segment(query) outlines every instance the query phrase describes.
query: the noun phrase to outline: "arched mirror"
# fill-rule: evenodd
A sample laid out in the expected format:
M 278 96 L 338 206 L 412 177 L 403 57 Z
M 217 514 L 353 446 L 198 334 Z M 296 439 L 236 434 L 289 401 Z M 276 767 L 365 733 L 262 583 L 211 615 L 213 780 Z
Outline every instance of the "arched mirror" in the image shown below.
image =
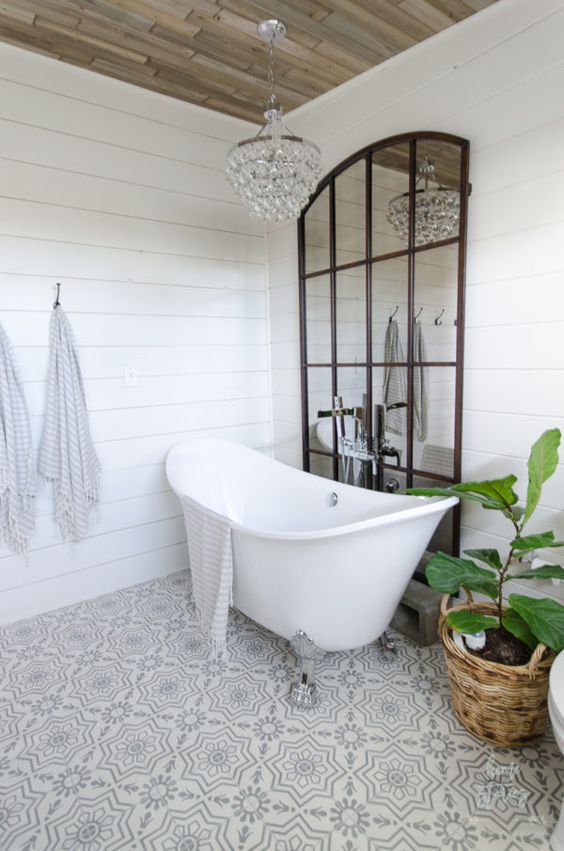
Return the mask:
M 324 178 L 299 220 L 301 359 L 304 469 L 328 478 L 389 492 L 403 487 L 447 484 L 460 480 L 463 324 L 469 141 L 441 133 L 421 132 L 387 138 L 352 155 Z M 451 514 L 438 530 L 431 547 L 457 552 L 459 517 Z

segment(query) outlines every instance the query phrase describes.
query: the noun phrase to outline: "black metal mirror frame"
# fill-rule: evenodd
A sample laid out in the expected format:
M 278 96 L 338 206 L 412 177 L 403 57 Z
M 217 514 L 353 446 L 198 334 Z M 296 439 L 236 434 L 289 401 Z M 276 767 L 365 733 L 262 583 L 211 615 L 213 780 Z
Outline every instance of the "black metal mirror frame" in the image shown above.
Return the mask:
M 467 204 L 471 188 L 468 181 L 469 141 L 460 137 L 439 132 L 419 131 L 390 137 L 365 147 L 345 159 L 323 178 L 298 220 L 300 332 L 303 450 L 303 469 L 309 471 L 311 454 L 333 458 L 333 480 L 339 479 L 339 453 L 309 448 L 308 390 L 308 372 L 310 368 L 325 367 L 331 370 L 332 397 L 337 395 L 337 368 L 351 365 L 337 360 L 337 328 L 336 295 L 337 273 L 347 269 L 365 267 L 366 343 L 366 362 L 353 365 L 366 369 L 368 449 L 372 449 L 372 374 L 374 369 L 397 365 L 372 361 L 372 268 L 375 263 L 403 257 L 408 259 L 407 322 L 410 329 L 414 325 L 415 258 L 418 253 L 429 249 L 458 244 L 456 323 L 456 361 L 425 362 L 424 367 L 455 367 L 454 456 L 452 477 L 413 468 L 413 369 L 418 366 L 413 357 L 412 334 L 408 334 L 405 365 L 407 369 L 407 389 L 406 463 L 399 468 L 388 464 L 381 465 L 386 469 L 404 473 L 407 488 L 412 486 L 414 476 L 437 481 L 437 485 L 461 480 L 462 390 L 464 333 L 464 291 L 466 256 Z M 460 214 L 458 235 L 449 239 L 415 246 L 415 198 L 417 174 L 417 142 L 425 139 L 460 147 Z M 374 257 L 372 249 L 372 169 L 374 152 L 401 144 L 409 144 L 409 232 L 407 248 Z M 337 261 L 335 179 L 353 165 L 365 160 L 365 259 L 339 265 Z M 329 276 L 331 320 L 331 361 L 320 364 L 307 362 L 306 283 L 310 278 Z M 306 255 L 305 224 L 308 211 L 326 187 L 329 187 L 329 267 L 306 273 Z M 457 510 L 453 525 L 452 551 L 458 553 L 460 520 Z

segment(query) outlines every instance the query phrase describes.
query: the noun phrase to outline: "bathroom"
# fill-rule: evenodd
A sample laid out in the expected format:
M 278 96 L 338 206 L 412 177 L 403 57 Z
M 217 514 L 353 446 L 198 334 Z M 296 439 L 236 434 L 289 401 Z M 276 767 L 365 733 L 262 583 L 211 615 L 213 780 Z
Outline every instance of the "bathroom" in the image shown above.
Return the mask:
M 564 764 L 551 731 L 526 749 L 494 749 L 468 734 L 453 715 L 440 643 L 423 648 L 396 634 L 396 652 L 371 646 L 326 654 L 317 664 L 318 708 L 304 711 L 287 702 L 297 663 L 288 643 L 233 610 L 226 659 L 215 661 L 191 618 L 184 516 L 164 470 L 167 452 L 186 439 L 212 436 L 232 440 L 298 470 L 303 468 L 298 233 L 296 223 L 265 225 L 251 219 L 225 178 L 225 159 L 231 146 L 257 133 L 262 94 L 230 100 L 220 86 L 208 105 L 191 77 L 192 103 L 166 95 L 131 51 L 97 57 L 87 69 L 64 44 L 79 4 L 25 1 L 5 3 L 0 11 L 2 213 L 0 279 L 0 322 L 13 347 L 28 405 L 34 448 L 39 444 L 44 416 L 50 321 L 56 289 L 77 341 L 93 440 L 102 470 L 100 505 L 89 536 L 75 544 L 60 540 L 49 486 L 38 492 L 34 533 L 26 557 L 0 550 L 0 849 L 105 851 L 112 848 L 289 851 L 379 849 L 548 849 L 563 797 Z M 544 430 L 563 427 L 563 91 L 563 0 L 435 0 L 372 4 L 422 15 L 427 39 L 403 38 L 401 51 L 370 63 L 361 44 L 356 61 L 337 48 L 317 60 L 331 84 L 323 94 L 292 97 L 292 81 L 316 40 L 287 21 L 293 53 L 275 48 L 275 77 L 290 129 L 321 147 L 324 175 L 356 152 L 389 137 L 420 132 L 451 134 L 470 142 L 460 465 L 463 482 L 514 474 L 526 482 L 528 449 Z M 214 8 L 219 38 L 238 23 L 247 35 L 276 5 L 322 27 L 324 14 L 371 13 L 371 2 L 135 2 L 113 2 L 134 24 L 145 4 L 192 23 Z M 502 517 L 466 502 L 461 515 L 460 548 L 506 548 L 509 536 Z M 560 464 L 544 488 L 533 531 L 549 528 L 564 540 L 563 468 Z M 35 18 L 34 6 L 50 10 L 61 33 L 61 50 L 32 51 L 23 34 Z M 537 592 L 564 603 L 564 585 L 538 579 Z M 349 80 L 340 84 L 330 65 L 348 62 Z M 494 801 L 483 794 L 495 779 L 506 791 Z M 453 303 L 444 305 L 443 328 L 454 329 Z M 563 564 L 562 550 L 540 551 L 545 561 Z M 254 61 L 264 69 L 267 51 L 257 39 Z M 126 67 L 130 83 L 117 78 Z

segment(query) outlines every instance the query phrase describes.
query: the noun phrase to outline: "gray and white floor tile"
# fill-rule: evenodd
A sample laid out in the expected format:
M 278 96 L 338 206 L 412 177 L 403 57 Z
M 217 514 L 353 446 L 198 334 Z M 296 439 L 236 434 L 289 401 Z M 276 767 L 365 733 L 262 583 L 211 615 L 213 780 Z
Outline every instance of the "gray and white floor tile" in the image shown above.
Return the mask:
M 564 766 L 549 729 L 541 741 L 522 750 L 493 749 L 470 736 L 453 717 L 440 645 L 422 649 L 397 635 L 398 653 L 390 654 L 373 645 L 354 652 L 327 654 L 319 665 L 320 706 L 312 710 L 298 710 L 287 699 L 296 663 L 286 643 L 235 611 L 230 616 L 227 660 L 215 661 L 198 630 L 186 571 L 0 629 L 0 848 L 4 851 L 364 851 L 443 849 L 447 851 L 545 851 L 563 795 Z

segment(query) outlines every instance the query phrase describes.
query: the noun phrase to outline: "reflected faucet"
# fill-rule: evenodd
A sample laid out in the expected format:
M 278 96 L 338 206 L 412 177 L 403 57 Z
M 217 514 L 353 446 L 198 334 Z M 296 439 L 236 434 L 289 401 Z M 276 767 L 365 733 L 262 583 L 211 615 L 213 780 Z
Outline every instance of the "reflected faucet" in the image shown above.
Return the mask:
M 363 407 L 344 408 L 341 396 L 334 396 L 334 406 L 331 413 L 336 419 L 338 443 L 341 456 L 344 482 L 351 483 L 356 486 L 361 486 L 365 484 L 365 477 L 364 472 L 365 462 L 370 462 L 375 470 L 375 457 L 373 452 L 368 451 L 367 440 L 367 428 L 366 417 L 367 413 L 366 396 L 363 396 Z M 353 417 L 353 435 L 346 435 L 345 419 L 347 415 Z
M 367 398 L 364 394 L 362 407 L 345 408 L 341 396 L 334 396 L 334 408 L 330 411 L 320 411 L 319 415 L 331 415 L 336 418 L 338 444 L 341 457 L 344 482 L 358 486 L 365 485 L 365 471 L 369 464 L 378 490 L 382 490 L 382 465 L 385 458 L 395 458 L 397 467 L 401 466 L 401 450 L 391 445 L 386 438 L 386 411 L 406 407 L 406 402 L 400 402 L 389 405 L 380 404 L 374 405 L 374 433 L 373 450 L 368 450 L 367 407 Z M 353 433 L 347 435 L 345 425 L 345 416 L 351 416 L 353 420 Z
M 374 443 L 376 459 L 376 489 L 381 491 L 383 482 L 382 465 L 385 458 L 395 458 L 397 467 L 401 467 L 401 451 L 389 443 L 386 437 L 386 412 L 392 410 L 408 407 L 406 402 L 397 402 L 389 405 L 379 404 L 375 405 L 374 410 Z

